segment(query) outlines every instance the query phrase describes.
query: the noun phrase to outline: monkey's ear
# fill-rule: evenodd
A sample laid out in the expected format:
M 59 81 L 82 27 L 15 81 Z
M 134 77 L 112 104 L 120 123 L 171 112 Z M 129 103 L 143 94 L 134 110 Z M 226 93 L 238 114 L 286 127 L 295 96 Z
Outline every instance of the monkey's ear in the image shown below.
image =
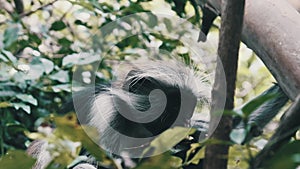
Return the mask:
M 125 79 L 125 81 L 123 87 L 124 90 L 137 94 L 148 94 L 154 89 L 158 87 L 157 84 L 157 82 L 151 77 L 143 75 L 145 74 L 140 70 L 131 70 L 127 75 Z
M 137 76 L 143 73 L 141 70 L 130 70 L 127 75 L 126 78 L 127 79 L 129 79 Z

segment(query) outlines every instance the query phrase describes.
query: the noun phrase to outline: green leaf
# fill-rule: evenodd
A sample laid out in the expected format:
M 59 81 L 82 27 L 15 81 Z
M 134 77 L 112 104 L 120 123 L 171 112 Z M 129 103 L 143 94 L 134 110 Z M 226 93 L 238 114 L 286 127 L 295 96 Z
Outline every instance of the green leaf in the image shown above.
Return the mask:
M 26 113 L 30 114 L 31 112 L 31 110 L 30 106 L 27 105 L 23 103 L 12 103 L 13 107 L 17 110 L 21 109 L 20 108 L 26 112 Z
M 98 61 L 100 61 L 100 56 L 98 55 L 87 53 L 76 53 L 78 54 L 73 54 L 65 56 L 63 59 L 62 65 L 68 67 L 70 67 L 74 65 L 83 65 L 92 63 Z
M 29 70 L 24 72 L 19 72 L 15 74 L 15 77 L 16 81 L 19 81 L 23 79 L 26 80 L 34 80 L 38 79 L 43 76 L 44 72 L 48 74 L 53 71 L 54 67 L 54 63 L 53 62 L 49 60 L 44 58 L 34 57 L 32 61 L 29 65 Z
M 90 11 L 94 11 L 94 8 L 92 4 L 93 3 L 87 2 L 84 0 L 78 0 L 76 1 L 67 1 L 73 4 L 74 5 L 78 5 L 83 7 L 84 8 L 85 8 Z
M 18 63 L 17 62 L 17 59 L 10 51 L 2 50 L 2 54 L 10 61 L 14 64 Z
M 25 94 L 17 94 L 16 97 L 24 102 L 30 103 L 31 104 L 37 106 L 38 104 L 37 100 L 31 95 Z
M 10 47 L 13 43 L 17 41 L 18 38 L 19 28 L 17 24 L 12 24 L 14 25 L 10 25 L 4 32 L 4 41 L 3 39 L 4 44 L 4 48 L 6 48 Z
M 0 160 L 0 168 L 11 169 L 31 169 L 34 164 L 36 160 L 31 157 L 29 157 L 26 153 L 26 152 L 18 150 L 15 150 L 7 152 L 5 156 L 3 156 Z
M 1 83 L 0 81 L 0 88 L 13 87 L 17 86 L 15 83 L 11 82 L 3 82 Z M 0 71 L 1 74 L 4 73 Z M 2 66 L 1 64 L 0 67 Z M 7 67 L 6 66 L 6 68 L 7 68 Z M 1 70 L 1 69 L 0 68 L 0 70 Z M 12 91 L 12 90 L 11 89 L 11 91 Z
M 63 29 L 67 27 L 66 26 L 64 22 L 62 21 L 56 21 L 53 23 L 52 24 L 50 28 L 50 30 L 58 31 Z
M 114 7 L 111 5 L 105 2 L 101 3 L 97 2 L 99 1 L 94 0 L 90 0 L 91 4 L 92 3 L 95 8 L 99 9 L 104 12 L 107 13 L 113 13 L 114 11 Z
M 201 142 L 202 145 L 227 145 L 231 146 L 235 144 L 231 141 L 227 141 L 216 139 L 207 139 Z
M 248 133 L 246 129 L 242 128 L 238 128 L 240 129 L 233 129 L 230 134 L 230 139 L 233 141 L 238 144 L 242 144 L 245 140 Z
M 167 18 L 164 18 L 163 21 L 169 33 L 170 32 L 175 28 L 173 28 L 171 20 Z
M 239 110 L 225 110 L 222 112 L 217 112 L 213 114 L 218 115 L 222 115 L 223 112 L 223 115 L 234 116 L 244 117 L 243 116 L 243 115 L 241 111 Z
M 168 153 L 164 153 L 159 155 L 150 157 L 144 160 L 136 167 L 133 169 L 177 169 L 181 168 L 182 161 L 183 160 L 178 157 L 173 156 Z
M 93 27 L 91 26 L 90 26 L 85 22 L 80 21 L 82 20 L 76 20 L 74 23 L 77 25 L 81 25 L 86 27 L 90 29 Z
M 158 25 L 158 21 L 157 17 L 153 14 L 151 13 L 149 13 L 147 14 L 149 18 L 148 17 L 148 21 L 144 22 L 151 28 L 152 28 Z
M 247 104 L 243 106 L 242 111 L 246 118 L 254 111 L 260 106 L 266 102 L 276 97 L 277 95 L 278 94 L 271 93 L 270 94 L 262 95 L 261 95 L 247 103 Z
M 146 12 L 148 11 L 144 9 L 140 4 L 136 3 L 130 3 L 130 4 L 129 6 L 122 9 L 121 11 L 123 15 L 127 15 L 134 14 L 138 12 Z
M 25 77 L 24 75 L 24 79 L 29 80 L 34 80 L 38 79 L 43 75 L 44 71 L 44 69 L 45 69 L 43 64 L 40 62 L 38 63 L 28 65 L 30 66 L 30 67 L 29 71 L 24 73 Z
M 198 164 L 200 160 L 204 158 L 205 156 L 205 148 L 201 146 L 199 146 L 201 145 L 197 143 L 195 144 L 191 144 L 191 146 L 190 150 L 188 150 L 187 154 L 189 158 L 191 154 L 195 152 L 193 151 L 197 151 L 197 153 L 193 156 L 192 157 L 191 155 L 192 159 L 188 161 L 188 164 L 192 163 L 193 164 Z M 200 150 L 197 150 L 198 149 Z
M 69 78 L 68 71 L 60 70 L 58 72 L 49 76 L 50 79 L 60 81 L 58 82 L 65 83 L 69 82 L 70 79 Z
M 0 60 L 2 60 L 4 62 L 8 62 L 9 61 L 4 55 L 0 53 Z
M 72 41 L 71 41 L 64 37 L 64 38 L 59 39 L 58 42 L 59 44 L 65 47 L 69 47 L 72 43 Z
M 169 129 L 164 132 L 161 134 L 151 142 L 150 147 L 155 148 L 153 154 L 159 153 L 162 150 L 169 150 L 189 135 L 195 132 L 195 129 L 180 127 L 175 127 L 170 129 Z M 145 152 L 148 151 L 147 149 Z
M 135 48 L 139 46 L 140 44 L 140 40 L 139 35 L 135 35 L 131 36 L 122 41 L 121 41 L 115 45 L 117 46 L 121 49 L 124 50 L 126 47 L 131 46 L 133 48 Z
M 70 92 L 71 92 L 71 88 L 70 84 L 62 84 L 58 85 L 52 86 L 52 90 L 56 93 L 63 91 Z
M 293 169 L 298 168 L 296 167 L 300 165 L 300 140 L 295 140 L 297 141 L 294 141 L 284 145 L 280 149 L 272 158 L 265 163 L 265 168 L 268 169 Z
M 36 43 L 36 45 L 40 45 L 42 41 L 36 34 L 32 33 L 28 34 L 29 36 L 29 40 L 32 44 L 32 42 Z
M 11 103 L 7 102 L 0 102 L 0 108 L 4 108 L 11 107 L 13 105 Z
M 26 129 L 23 125 L 19 124 L 12 123 L 8 123 L 7 125 L 6 123 L 6 126 L 10 135 L 12 135 L 22 132 L 26 131 Z
M 5 90 L 7 91 L 0 91 L 0 97 L 11 97 L 15 96 L 16 93 L 13 91 Z
M 42 63 L 44 67 L 46 75 L 47 74 L 48 74 L 53 71 L 54 67 L 54 63 L 53 62 L 49 60 L 44 58 L 40 58 L 40 60 Z
M 161 46 L 160 45 L 159 49 L 165 50 L 170 52 L 174 50 L 174 48 L 175 50 L 177 46 L 182 45 L 184 46 L 180 40 L 176 39 L 170 39 L 170 38 L 160 34 L 154 33 L 150 33 L 151 35 L 160 40 L 163 42 Z
M 102 161 L 106 159 L 106 154 L 104 150 L 96 144 L 92 138 L 97 138 L 98 133 L 96 129 L 91 127 L 84 126 L 78 127 L 76 115 L 71 113 L 64 116 L 59 117 L 55 117 L 54 120 L 57 127 L 55 133 L 56 136 L 62 136 L 69 139 L 73 141 L 80 141 L 83 145 L 97 160 Z

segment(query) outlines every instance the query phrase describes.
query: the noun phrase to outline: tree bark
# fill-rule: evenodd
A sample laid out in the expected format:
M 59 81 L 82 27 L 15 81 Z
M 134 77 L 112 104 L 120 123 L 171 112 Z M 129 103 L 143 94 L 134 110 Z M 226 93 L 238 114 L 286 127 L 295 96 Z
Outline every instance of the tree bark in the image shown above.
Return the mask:
M 281 145 L 285 143 L 296 130 L 299 129 L 299 97 L 296 99 L 300 92 L 300 13 L 296 11 L 296 5 L 290 5 L 288 1 L 278 0 L 252 0 L 246 1 L 244 21 L 244 25 L 242 33 L 242 41 L 258 55 L 268 68 L 276 79 L 279 84 L 291 100 L 296 100 L 292 107 L 288 110 L 278 129 L 267 145 L 254 160 L 255 168 L 260 167 L 263 163 L 264 159 L 268 158 Z M 209 4 L 220 13 L 221 4 L 221 0 L 208 0 Z M 218 150 L 214 150 L 215 156 L 218 152 Z M 222 19 L 224 17 L 222 13 Z
M 222 70 L 226 71 L 225 72 L 226 82 L 226 95 L 225 110 L 232 110 L 234 106 L 234 100 L 236 76 L 237 70 L 238 56 L 239 46 L 241 37 L 245 0 L 229 0 L 227 1 L 223 1 L 222 16 L 219 41 L 218 48 L 218 55 L 220 59 L 217 63 L 217 68 L 215 78 L 214 87 L 212 93 L 212 100 L 211 121 L 210 123 L 209 134 L 213 133 L 210 138 L 225 141 L 230 141 L 229 136 L 231 129 L 232 124 L 232 120 L 230 116 L 222 116 L 220 122 L 215 131 L 211 131 L 215 128 L 216 122 L 217 116 L 216 111 L 220 111 L 217 106 L 222 99 L 219 96 L 223 88 L 218 85 L 222 83 Z M 204 169 L 227 169 L 228 153 L 229 145 L 221 144 L 214 144 L 206 146 L 204 165 Z
M 244 21 L 244 25 L 242 35 L 242 41 L 258 55 L 271 72 L 279 84 L 291 100 L 295 100 L 296 96 L 300 93 L 300 15 L 287 1 L 279 0 L 252 0 L 246 1 Z M 207 0 L 216 10 L 220 11 L 220 0 Z
M 300 1 L 298 0 L 288 0 L 289 3 L 299 12 L 300 12 Z

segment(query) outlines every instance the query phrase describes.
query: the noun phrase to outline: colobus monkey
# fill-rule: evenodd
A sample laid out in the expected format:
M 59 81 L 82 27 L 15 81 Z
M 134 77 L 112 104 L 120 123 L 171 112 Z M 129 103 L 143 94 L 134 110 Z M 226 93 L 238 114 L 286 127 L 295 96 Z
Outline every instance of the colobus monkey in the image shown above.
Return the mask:
M 128 152 L 132 157 L 138 157 L 143 149 L 153 138 L 169 128 L 175 126 L 188 126 L 198 100 L 207 102 L 210 91 L 201 76 L 197 76 L 193 70 L 182 64 L 168 61 L 152 61 L 145 64 L 137 63 L 130 67 L 123 77 L 109 85 L 101 85 L 91 90 L 85 90 L 74 95 L 72 104 L 65 106 L 64 111 L 69 111 L 70 108 L 74 108 L 78 116 L 80 123 L 90 125 L 96 128 L 100 136 L 100 145 L 109 152 L 118 155 L 124 151 Z M 39 159 L 34 169 L 44 168 L 47 164 L 41 155 L 46 155 L 40 150 L 29 150 L 29 152 Z M 43 144 L 35 147 L 43 147 L 48 143 L 38 143 Z

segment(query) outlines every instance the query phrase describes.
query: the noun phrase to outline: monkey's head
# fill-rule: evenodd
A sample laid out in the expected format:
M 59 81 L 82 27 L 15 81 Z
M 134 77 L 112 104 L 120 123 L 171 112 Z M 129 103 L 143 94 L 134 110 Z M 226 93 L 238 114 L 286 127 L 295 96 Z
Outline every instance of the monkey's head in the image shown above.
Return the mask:
M 132 103 L 134 109 L 138 110 L 138 113 L 132 114 L 130 115 L 131 111 L 125 112 L 125 116 L 128 115 L 133 117 L 136 116 L 141 116 L 134 119 L 140 120 L 140 124 L 144 126 L 154 137 L 171 127 L 176 125 L 179 126 L 189 126 L 189 120 L 192 116 L 196 105 L 197 99 L 196 95 L 193 90 L 181 84 L 172 82 L 170 78 L 174 78 L 171 73 L 176 73 L 169 70 L 169 74 L 158 72 L 155 73 L 148 70 L 136 70 L 132 70 L 128 73 L 127 77 L 123 86 L 123 90 L 127 91 L 130 96 L 128 102 Z M 163 71 L 165 70 L 154 70 L 157 71 Z M 152 75 L 149 73 L 154 73 Z M 159 67 L 155 68 L 159 69 Z
M 174 126 L 189 126 L 189 122 L 193 114 L 198 99 L 202 100 L 207 100 L 201 91 L 207 90 L 198 88 L 202 86 L 196 83 L 200 81 L 193 71 L 182 64 L 159 61 L 160 62 L 151 62 L 147 64 L 135 64 L 139 66 L 131 67 L 122 80 L 115 84 L 105 92 L 99 94 L 95 100 L 94 104 L 97 108 L 93 110 L 91 120 L 92 124 L 98 128 L 104 144 L 110 144 L 106 137 L 112 138 L 115 135 L 111 133 L 117 133 L 113 142 L 120 142 L 120 135 L 133 138 L 146 138 L 153 137 Z

